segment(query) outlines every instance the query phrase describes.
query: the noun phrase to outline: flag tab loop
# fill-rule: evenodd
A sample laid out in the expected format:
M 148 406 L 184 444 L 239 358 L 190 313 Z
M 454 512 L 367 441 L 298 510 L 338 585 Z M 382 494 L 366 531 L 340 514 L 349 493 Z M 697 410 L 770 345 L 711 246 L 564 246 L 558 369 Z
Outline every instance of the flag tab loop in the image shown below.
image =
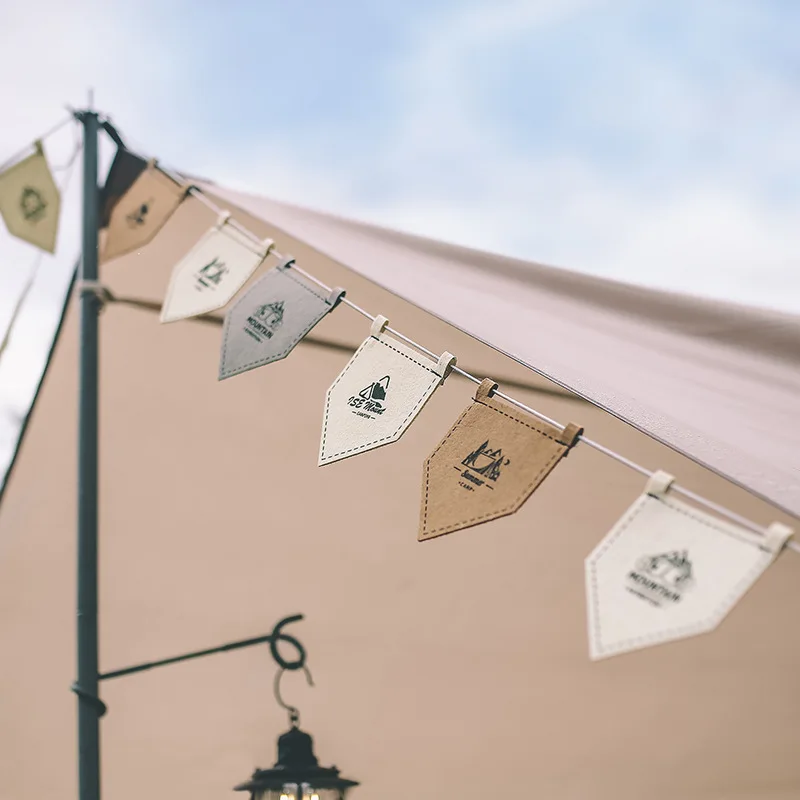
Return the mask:
M 793 534 L 793 529 L 779 522 L 774 522 L 767 528 L 765 540 L 761 545 L 762 549 L 774 554 L 779 553 L 783 548 L 788 540 Z
M 447 351 L 444 351 L 440 357 L 434 369 L 434 370 L 441 378 L 442 383 L 449 375 L 456 363 L 456 357 Z
M 389 323 L 389 319 L 382 315 L 378 315 L 372 323 L 370 331 L 370 336 L 377 338 L 384 332 Z
M 568 448 L 572 448 L 576 443 L 578 439 L 583 433 L 583 428 L 573 423 L 568 423 L 564 428 L 560 435 L 557 437 L 557 441 Z
M 482 401 L 494 395 L 498 388 L 498 384 L 489 378 L 485 378 L 480 384 L 476 390 L 475 399 L 478 401 Z
M 346 295 L 346 290 L 341 287 L 334 287 L 331 291 L 327 300 L 328 305 L 330 305 L 333 309 L 337 306 Z
M 664 471 L 658 470 L 648 479 L 645 488 L 645 494 L 655 497 L 661 498 L 665 496 L 675 479 L 675 477 Z

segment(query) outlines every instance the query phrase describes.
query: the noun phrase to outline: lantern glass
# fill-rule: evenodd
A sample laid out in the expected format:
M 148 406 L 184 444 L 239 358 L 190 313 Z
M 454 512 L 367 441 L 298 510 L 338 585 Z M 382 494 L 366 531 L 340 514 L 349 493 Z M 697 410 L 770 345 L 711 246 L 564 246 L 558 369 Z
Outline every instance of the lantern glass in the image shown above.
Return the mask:
M 287 783 L 280 789 L 266 789 L 255 792 L 254 800 L 344 800 L 346 790 L 326 788 L 318 789 L 307 783 L 299 784 Z

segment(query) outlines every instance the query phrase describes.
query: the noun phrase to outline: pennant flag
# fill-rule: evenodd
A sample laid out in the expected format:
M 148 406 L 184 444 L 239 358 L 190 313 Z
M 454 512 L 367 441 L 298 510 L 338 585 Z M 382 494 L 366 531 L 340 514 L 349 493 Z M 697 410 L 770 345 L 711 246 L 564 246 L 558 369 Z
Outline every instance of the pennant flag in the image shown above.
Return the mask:
M 0 211 L 10 234 L 23 240 L 46 252 L 55 253 L 59 222 L 60 204 L 60 195 L 47 162 L 41 141 L 37 141 L 32 155 L 18 162 L 0 174 Z
M 666 494 L 674 478 L 663 472 L 656 472 L 648 482 L 645 490 L 586 560 L 585 567 L 590 656 L 594 660 L 710 631 L 718 625 L 777 556 L 793 532 L 786 526 L 775 522 L 763 537 L 717 519 Z
M 162 309 L 160 321 L 166 323 L 207 313 L 227 305 L 266 257 L 273 244 L 272 239 L 259 243 L 230 225 L 230 213 L 224 212 L 214 226 L 210 228 L 173 270 L 170 283 Z
M 187 187 L 177 183 L 158 168 L 155 161 L 151 161 L 111 211 L 105 243 L 101 260 L 106 261 L 142 247 L 151 241 L 172 215 L 186 195 Z
M 223 332 L 219 373 L 220 380 L 285 358 L 319 321 L 336 307 L 345 293 L 344 289 L 336 288 L 326 294 L 307 282 L 290 268 L 295 259 L 288 255 L 282 263 L 262 276 L 231 308 L 226 315 Z
M 571 423 L 561 430 L 493 397 L 498 385 L 486 378 L 477 389 L 474 401 L 461 415 L 424 464 L 419 542 L 515 513 L 575 443 L 583 429 Z
M 397 441 L 416 417 L 438 386 L 445 380 L 456 360 L 452 354 L 445 351 L 436 363 L 383 333 L 389 321 L 380 315 L 373 322 L 370 335 L 361 345 L 327 392 L 319 459 L 321 466 Z
M 110 167 L 104 184 L 99 193 L 99 225 L 101 229 L 107 228 L 111 219 L 111 214 L 114 208 L 130 189 L 134 183 L 146 169 L 148 164 L 144 159 L 122 147 L 118 147 L 117 151 Z

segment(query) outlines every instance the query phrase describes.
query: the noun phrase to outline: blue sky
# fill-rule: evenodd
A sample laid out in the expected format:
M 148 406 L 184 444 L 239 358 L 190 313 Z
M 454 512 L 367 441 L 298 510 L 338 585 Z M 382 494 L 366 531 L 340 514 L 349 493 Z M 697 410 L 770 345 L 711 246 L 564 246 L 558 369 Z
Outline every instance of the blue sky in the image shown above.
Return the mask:
M 64 103 L 82 104 L 87 86 L 95 86 L 97 106 L 112 116 L 131 141 L 176 167 L 243 189 L 436 237 L 613 278 L 800 313 L 800 4 L 791 0 L 495 0 L 484 2 L 437 0 L 306 2 L 174 0 L 110 3 L 97 0 L 43 0 L 39 5 L 1 3 L 0 98 L 5 113 L 0 134 L 0 161 L 61 117 Z M 65 210 L 59 258 L 44 260 L 19 331 L 0 370 L 0 407 L 23 408 L 39 367 L 77 238 L 74 201 Z M 0 331 L 30 271 L 33 254 L 0 231 Z M 64 161 L 74 140 L 68 130 L 47 145 L 54 162 Z

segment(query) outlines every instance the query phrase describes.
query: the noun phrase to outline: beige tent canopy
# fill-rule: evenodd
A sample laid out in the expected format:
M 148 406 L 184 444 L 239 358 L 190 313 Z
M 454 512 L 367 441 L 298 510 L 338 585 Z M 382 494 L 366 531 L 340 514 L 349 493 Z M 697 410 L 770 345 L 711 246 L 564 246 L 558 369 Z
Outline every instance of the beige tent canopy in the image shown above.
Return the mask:
M 581 444 L 516 515 L 422 544 L 416 540 L 422 462 L 475 392 L 474 386 L 454 374 L 399 443 L 320 469 L 316 463 L 324 392 L 369 330 L 368 321 L 343 306 L 327 317 L 287 360 L 218 383 L 220 325 L 213 320 L 158 325 L 158 312 L 172 267 L 216 218 L 213 212 L 190 197 L 147 247 L 104 265 L 102 279 L 117 298 L 101 316 L 101 670 L 262 634 L 287 613 L 306 613 L 296 632 L 308 648 L 315 689 L 296 677 L 284 681 L 285 696 L 299 708 L 323 762 L 362 782 L 353 798 L 505 797 L 787 800 L 800 795 L 797 613 L 800 608 L 800 555 L 786 551 L 714 633 L 592 664 L 587 654 L 583 560 L 644 486 L 641 476 Z M 258 236 L 270 237 L 306 269 L 435 352 L 452 351 L 463 368 L 494 379 L 521 400 L 560 422 L 578 421 L 593 438 L 648 467 L 671 471 L 682 484 L 762 524 L 778 519 L 797 527 L 800 426 L 800 322 L 796 318 L 650 291 L 446 245 L 206 185 L 204 190 Z M 77 315 L 72 304 L 0 508 L 0 798 L 75 796 L 74 596 Z M 256 649 L 192 662 L 103 684 L 103 784 L 106 797 L 181 796 L 212 800 L 275 759 L 274 741 L 287 722 L 271 698 L 272 661 Z

